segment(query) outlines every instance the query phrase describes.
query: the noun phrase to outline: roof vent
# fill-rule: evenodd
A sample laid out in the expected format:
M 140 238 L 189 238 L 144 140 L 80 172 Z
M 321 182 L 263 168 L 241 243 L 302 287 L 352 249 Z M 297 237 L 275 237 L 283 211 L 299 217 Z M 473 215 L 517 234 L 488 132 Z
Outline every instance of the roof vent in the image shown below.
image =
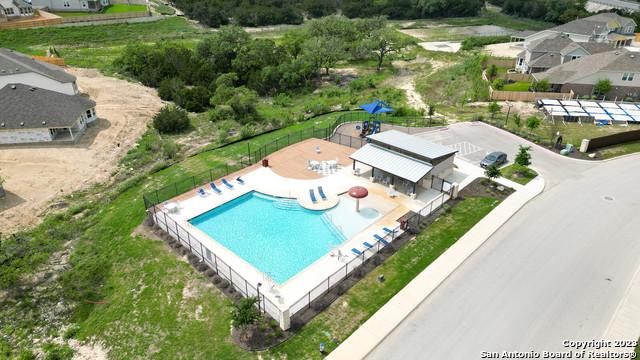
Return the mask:
M 31 90 L 29 91 L 33 92 L 37 89 L 34 87 L 33 87 L 29 89 Z
M 5 123 L 0 123 L 0 127 L 5 127 Z
M 635 59 L 635 55 L 633 54 L 631 54 L 630 57 L 631 59 Z
M 11 85 L 11 89 L 15 90 L 16 89 L 16 85 Z
M 617 51 L 616 50 L 615 55 L 620 55 L 620 53 L 621 52 Z
M 20 126 L 24 126 L 24 122 L 22 122 L 21 121 Z
M 16 72 L 20 70 L 21 69 L 17 68 L 15 70 Z
M 46 125 L 46 121 L 42 121 L 42 125 Z

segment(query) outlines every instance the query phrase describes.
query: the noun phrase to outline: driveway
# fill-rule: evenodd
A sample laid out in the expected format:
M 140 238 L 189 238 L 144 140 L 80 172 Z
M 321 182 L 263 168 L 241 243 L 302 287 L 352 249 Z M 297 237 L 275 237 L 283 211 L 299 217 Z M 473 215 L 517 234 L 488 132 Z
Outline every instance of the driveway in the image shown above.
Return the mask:
M 640 209 L 640 155 L 599 163 L 589 163 L 565 158 L 538 148 L 533 149 L 533 163 L 548 181 L 546 190 L 517 213 L 460 267 L 369 355 L 369 359 L 479 359 L 482 351 L 564 351 L 562 340 L 601 339 L 640 262 L 639 222 L 633 220 Z M 501 149 L 511 155 L 522 141 L 505 132 L 480 124 L 457 124 L 445 130 L 422 135 L 448 145 L 467 142 L 482 149 L 461 155 L 474 160 L 487 151 Z

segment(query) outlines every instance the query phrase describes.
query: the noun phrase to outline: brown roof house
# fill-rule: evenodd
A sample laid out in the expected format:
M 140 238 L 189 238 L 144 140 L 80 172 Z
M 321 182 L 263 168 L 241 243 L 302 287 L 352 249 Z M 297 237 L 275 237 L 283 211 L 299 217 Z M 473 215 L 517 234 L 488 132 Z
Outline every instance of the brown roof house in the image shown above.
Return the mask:
M 599 80 L 607 79 L 611 82 L 612 88 L 605 96 L 611 99 L 616 98 L 620 99 L 629 98 L 636 100 L 640 99 L 640 51 L 628 48 L 612 50 L 581 58 L 553 67 L 545 72 L 532 74 L 536 81 L 546 80 L 552 85 L 552 91 L 565 92 L 573 91 L 578 96 L 588 96 L 594 94 L 594 86 Z

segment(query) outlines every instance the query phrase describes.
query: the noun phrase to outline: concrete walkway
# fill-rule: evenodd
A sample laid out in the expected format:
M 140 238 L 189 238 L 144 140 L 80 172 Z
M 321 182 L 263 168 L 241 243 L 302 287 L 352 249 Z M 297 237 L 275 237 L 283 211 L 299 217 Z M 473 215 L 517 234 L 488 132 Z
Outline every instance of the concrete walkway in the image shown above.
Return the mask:
M 640 336 L 640 267 L 634 277 L 623 299 L 619 305 L 611 321 L 602 338 L 606 340 L 638 340 Z M 609 348 L 606 350 L 618 350 L 621 352 L 628 352 L 630 349 L 622 347 L 617 349 Z
M 459 266 L 472 254 L 497 230 L 505 223 L 525 204 L 544 190 L 545 182 L 543 178 L 538 177 L 506 199 L 497 207 L 470 230 L 452 246 L 406 286 L 361 326 L 343 343 L 326 358 L 329 359 L 362 359 L 368 354 L 410 314 L 417 307 Z

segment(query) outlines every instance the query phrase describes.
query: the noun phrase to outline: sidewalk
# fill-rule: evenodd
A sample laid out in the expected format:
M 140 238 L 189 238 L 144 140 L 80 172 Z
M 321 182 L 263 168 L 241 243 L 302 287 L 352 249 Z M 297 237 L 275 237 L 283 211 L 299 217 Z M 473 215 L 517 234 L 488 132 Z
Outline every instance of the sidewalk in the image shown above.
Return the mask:
M 638 340 L 640 336 L 640 267 L 632 280 L 626 292 L 608 326 L 602 338 L 606 340 Z M 617 350 L 626 351 L 630 349 L 622 347 Z
M 517 212 L 525 204 L 543 191 L 545 181 L 539 176 L 510 196 L 478 223 L 388 302 L 361 326 L 335 350 L 328 355 L 327 359 L 336 360 L 341 359 L 349 360 L 362 359 L 368 354 L 380 343 L 454 271 L 497 230 Z

